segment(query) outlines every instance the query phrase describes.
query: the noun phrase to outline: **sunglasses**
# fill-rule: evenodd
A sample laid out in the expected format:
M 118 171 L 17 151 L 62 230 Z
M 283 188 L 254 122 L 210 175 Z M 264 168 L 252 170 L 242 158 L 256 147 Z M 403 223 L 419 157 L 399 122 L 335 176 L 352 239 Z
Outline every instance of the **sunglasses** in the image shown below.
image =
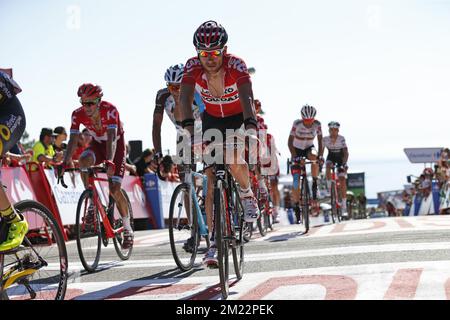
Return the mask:
M 179 91 L 180 89 L 180 85 L 178 84 L 167 84 L 168 89 L 171 91 Z
M 80 102 L 83 106 L 86 105 L 88 106 L 97 105 L 100 99 L 98 97 L 97 99 L 89 101 L 88 100 L 84 101 L 80 99 Z
M 210 56 L 214 57 L 218 57 L 222 55 L 224 51 L 224 49 L 218 49 L 210 51 L 202 50 L 197 50 L 198 53 L 200 57 L 205 58 L 209 57 Z

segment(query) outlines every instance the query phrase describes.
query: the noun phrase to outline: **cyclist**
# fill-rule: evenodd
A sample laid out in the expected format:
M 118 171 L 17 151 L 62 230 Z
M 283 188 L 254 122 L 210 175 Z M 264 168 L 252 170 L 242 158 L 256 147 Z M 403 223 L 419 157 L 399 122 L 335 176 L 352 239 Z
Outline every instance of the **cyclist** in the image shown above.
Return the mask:
M 322 155 L 325 147 L 328 149 L 328 155 L 326 161 L 326 169 L 327 189 L 329 190 L 331 186 L 331 167 L 337 164 L 339 167 L 338 173 L 339 181 L 339 191 L 343 216 L 347 215 L 346 208 L 347 210 L 347 196 L 346 175 L 348 168 L 347 163 L 349 155 L 345 139 L 343 136 L 339 135 L 339 130 L 340 126 L 339 122 L 333 121 L 328 124 L 330 135 L 323 138 Z
M 181 136 L 179 134 L 181 127 L 181 123 L 182 117 L 180 105 L 180 89 L 184 68 L 183 63 L 169 67 L 166 71 L 164 78 L 166 82 L 167 87 L 159 90 L 157 94 L 153 118 L 153 126 L 152 133 L 153 143 L 155 150 L 154 160 L 161 161 L 162 157 L 161 132 L 161 128 L 164 115 L 164 111 L 173 123 L 177 131 L 177 146 L 180 141 Z M 201 134 L 202 131 L 201 124 L 201 115 L 204 110 L 204 105 L 197 91 L 196 90 L 192 106 L 192 110 L 195 121 L 195 132 Z M 184 248 L 190 252 L 195 244 L 195 239 L 189 238 L 184 245 Z M 180 175 L 180 179 L 184 182 L 184 172 L 180 165 L 178 168 Z
M 291 158 L 304 157 L 312 161 L 319 160 L 319 162 L 323 162 L 322 135 L 321 123 L 315 119 L 317 112 L 313 106 L 307 104 L 302 107 L 301 112 L 302 119 L 294 121 L 288 142 L 288 146 L 291 153 Z M 312 190 L 313 198 L 313 211 L 318 215 L 319 207 L 317 200 L 317 187 L 318 189 L 317 181 L 319 173 L 319 163 L 313 163 L 311 168 L 313 180 Z M 295 208 L 297 216 L 297 220 L 299 220 L 300 213 L 299 205 L 300 193 L 298 189 L 293 191 L 293 196 L 295 203 Z M 319 148 L 318 147 L 319 152 L 318 156 L 311 151 L 315 150 L 314 144 L 314 140 L 317 136 Z
M 3 157 L 20 139 L 25 130 L 26 125 L 26 121 L 24 112 L 20 102 L 16 95 L 22 91 L 18 84 L 12 78 L 12 69 L 0 69 L 0 125 L 1 129 L 0 140 L 0 157 Z M 22 215 L 17 213 L 9 200 L 3 187 L 0 187 L 0 214 L 1 218 L 0 227 L 0 252 L 12 250 L 20 246 L 28 230 L 28 224 Z M 0 184 L 1 182 L 1 173 L 0 175 Z
M 92 140 L 89 146 L 81 155 L 79 159 L 79 168 L 85 168 L 102 163 L 105 163 L 109 180 L 109 189 L 111 194 L 116 202 L 119 211 L 122 217 L 124 229 L 124 237 L 122 245 L 123 249 L 129 249 L 133 244 L 134 235 L 131 226 L 128 210 L 127 201 L 121 191 L 121 183 L 124 175 L 126 158 L 125 149 L 125 141 L 123 128 L 118 111 L 115 106 L 108 102 L 102 100 L 103 92 L 100 86 L 89 83 L 85 83 L 80 86 L 78 90 L 78 94 L 82 107 L 75 110 L 72 114 L 72 125 L 70 131 L 70 137 L 65 157 L 62 166 L 62 174 L 64 170 L 70 163 L 74 152 L 77 147 L 80 133 L 80 125 L 83 124 L 92 136 Z M 94 216 L 94 204 L 90 203 L 86 219 L 86 223 L 92 223 Z M 82 173 L 82 179 L 85 187 L 88 187 L 88 173 Z
M 181 129 L 181 123 L 182 117 L 179 98 L 180 94 L 181 81 L 183 76 L 184 64 L 180 64 L 169 67 L 166 71 L 164 78 L 168 87 L 158 90 L 153 117 L 153 124 L 152 133 L 153 143 L 155 150 L 155 158 L 159 160 L 162 158 L 161 134 L 161 128 L 165 110 L 165 112 L 176 128 L 177 132 Z M 192 105 L 192 110 L 195 121 L 195 130 L 201 133 L 201 115 L 204 109 L 204 105 L 197 91 L 195 92 L 194 101 Z
M 267 146 L 267 130 L 268 128 L 262 116 L 264 113 L 261 107 L 261 102 L 257 99 L 254 100 L 255 109 L 257 124 L 257 128 L 259 135 L 262 139 L 261 143 Z M 267 199 L 268 195 L 268 191 L 264 177 L 261 173 L 261 159 L 258 159 L 258 164 L 255 169 L 255 171 L 258 181 L 259 190 L 260 194 L 263 199 Z
M 214 21 L 207 21 L 199 26 L 194 34 L 193 41 L 198 55 L 187 61 L 181 85 L 180 101 L 183 113 L 182 127 L 187 130 L 193 137 L 194 129 L 194 121 L 191 106 L 194 98 L 195 88 L 198 87 L 205 106 L 202 121 L 202 130 L 204 134 L 210 129 L 219 130 L 224 136 L 227 129 L 236 130 L 242 128 L 256 130 L 257 126 L 253 103 L 253 95 L 251 81 L 245 62 L 241 59 L 228 53 L 226 44 L 228 39 L 227 33 L 224 27 Z M 240 164 L 236 164 L 236 158 L 243 155 L 238 155 L 230 166 L 230 172 L 239 184 L 240 188 L 240 196 L 243 202 L 245 221 L 250 222 L 255 222 L 260 215 L 258 205 L 250 186 L 248 165 L 239 159 Z M 207 193 L 205 204 L 208 228 L 211 234 L 213 227 L 213 194 L 215 177 L 211 167 L 212 163 L 206 163 L 205 172 L 208 178 Z M 216 248 L 214 238 L 211 236 L 211 246 L 204 258 L 204 264 L 211 266 L 217 266 Z

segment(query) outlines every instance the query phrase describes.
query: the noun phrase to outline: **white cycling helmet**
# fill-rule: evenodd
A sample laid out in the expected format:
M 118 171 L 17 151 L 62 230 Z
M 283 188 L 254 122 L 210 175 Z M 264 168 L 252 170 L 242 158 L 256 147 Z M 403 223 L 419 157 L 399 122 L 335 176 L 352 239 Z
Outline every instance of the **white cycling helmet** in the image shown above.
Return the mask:
M 179 65 L 175 65 L 168 68 L 165 74 L 165 81 L 168 83 L 173 83 L 177 84 L 181 83 L 182 78 L 183 74 L 184 66 L 183 64 L 177 64 Z
M 306 104 L 302 107 L 301 112 L 301 114 L 303 119 L 314 119 L 316 115 L 317 112 L 315 108 L 314 107 L 307 104 Z
M 328 125 L 329 128 L 332 129 L 330 128 L 335 128 L 339 129 L 340 127 L 340 123 L 335 121 L 331 121 Z

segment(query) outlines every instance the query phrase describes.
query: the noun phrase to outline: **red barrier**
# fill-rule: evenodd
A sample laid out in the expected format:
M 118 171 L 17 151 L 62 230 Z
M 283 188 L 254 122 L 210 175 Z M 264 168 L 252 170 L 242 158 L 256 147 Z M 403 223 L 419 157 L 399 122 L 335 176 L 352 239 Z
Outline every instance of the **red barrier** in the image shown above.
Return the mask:
M 47 207 L 53 214 L 57 221 L 60 227 L 63 232 L 64 240 L 68 242 L 68 236 L 66 231 L 64 228 L 56 202 L 54 196 L 44 172 L 43 166 L 35 162 L 31 162 L 26 165 L 27 170 L 26 171 L 32 186 L 33 186 L 37 200 Z

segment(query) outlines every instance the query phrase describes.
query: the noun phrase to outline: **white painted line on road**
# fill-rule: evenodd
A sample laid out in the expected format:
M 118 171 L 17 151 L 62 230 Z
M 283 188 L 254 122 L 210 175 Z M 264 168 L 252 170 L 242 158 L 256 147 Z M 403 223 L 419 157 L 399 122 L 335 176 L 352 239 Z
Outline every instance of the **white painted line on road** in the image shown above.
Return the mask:
M 346 255 L 370 253 L 396 252 L 430 250 L 450 250 L 450 242 L 432 242 L 430 243 L 406 243 L 375 245 L 339 247 L 331 247 L 322 249 L 300 250 L 279 252 L 265 253 L 245 254 L 245 262 L 263 261 L 293 259 L 296 258 L 319 257 L 341 255 Z M 103 269 L 116 268 L 122 269 L 131 268 L 169 267 L 175 265 L 174 259 L 155 259 L 153 260 L 147 259 L 145 260 L 113 261 L 101 261 L 99 265 L 99 270 Z M 81 263 L 72 263 L 69 264 L 69 269 L 78 270 L 82 268 Z M 196 263 L 200 264 L 202 260 L 202 255 L 197 255 Z

